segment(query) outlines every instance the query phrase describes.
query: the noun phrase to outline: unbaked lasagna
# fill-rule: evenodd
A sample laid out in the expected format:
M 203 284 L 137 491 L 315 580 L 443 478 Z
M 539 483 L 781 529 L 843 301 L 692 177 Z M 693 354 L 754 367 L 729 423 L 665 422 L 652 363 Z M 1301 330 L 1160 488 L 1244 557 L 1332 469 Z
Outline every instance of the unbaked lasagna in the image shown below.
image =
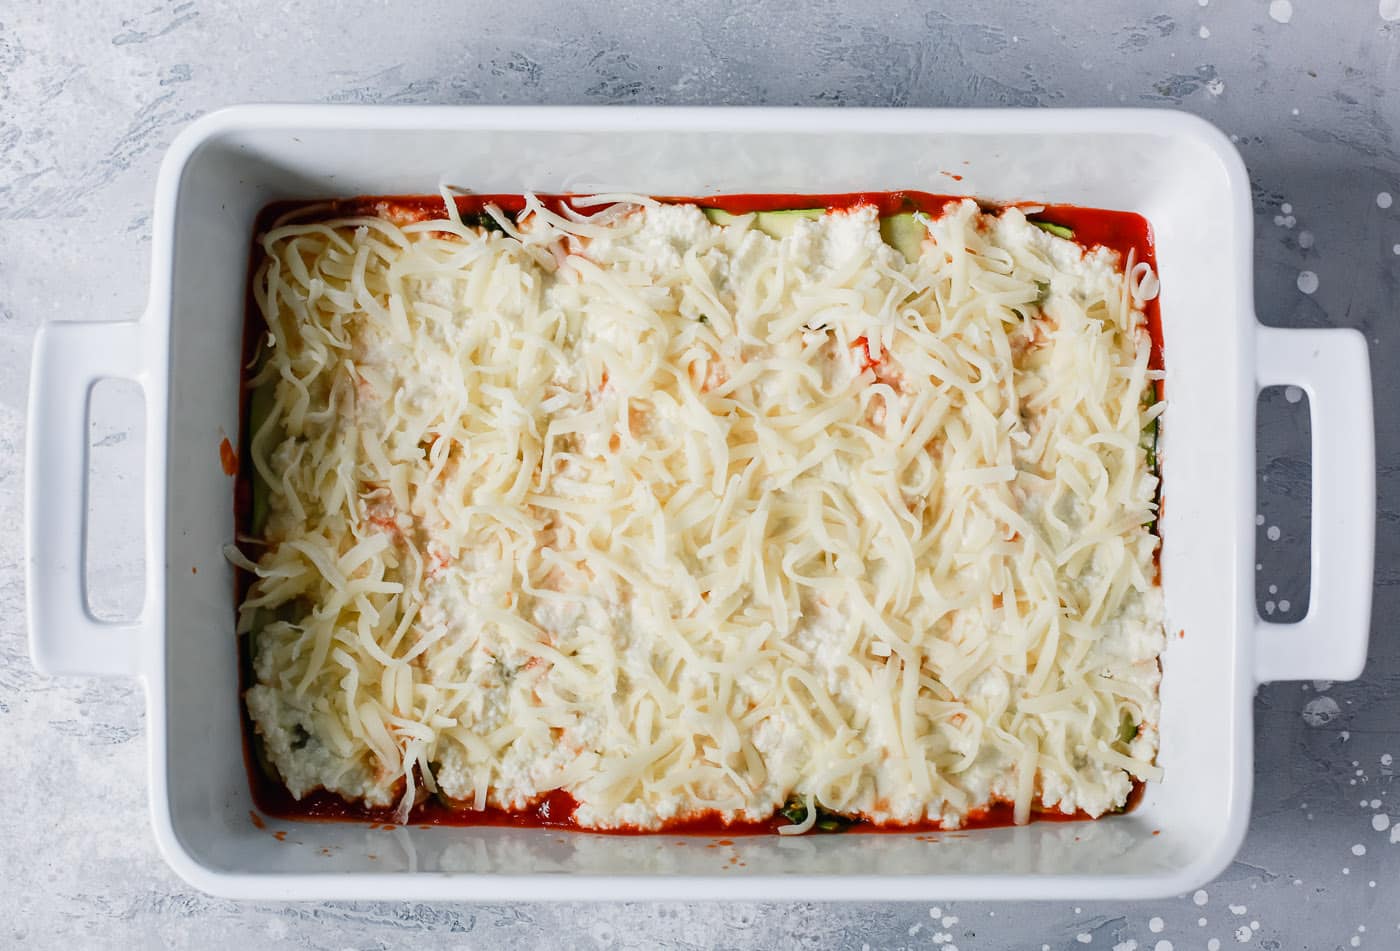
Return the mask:
M 1097 816 L 1122 809 L 1136 785 L 1155 779 L 1163 607 L 1156 566 L 1158 363 L 1146 313 L 1158 287 L 1147 249 L 1096 244 L 1044 208 L 888 196 L 744 205 L 623 195 L 483 201 L 447 193 L 433 202 L 384 199 L 294 207 L 258 235 L 252 291 L 256 328 L 244 453 L 252 500 L 229 558 L 247 574 L 238 617 L 250 665 L 244 697 L 260 759 L 294 799 L 325 794 L 408 821 L 426 801 L 460 812 L 527 811 L 549 794 L 568 794 L 574 827 L 596 830 L 664 830 L 698 817 L 795 833 L 864 824 L 958 828 L 1000 806 L 1018 824 L 1042 814 Z

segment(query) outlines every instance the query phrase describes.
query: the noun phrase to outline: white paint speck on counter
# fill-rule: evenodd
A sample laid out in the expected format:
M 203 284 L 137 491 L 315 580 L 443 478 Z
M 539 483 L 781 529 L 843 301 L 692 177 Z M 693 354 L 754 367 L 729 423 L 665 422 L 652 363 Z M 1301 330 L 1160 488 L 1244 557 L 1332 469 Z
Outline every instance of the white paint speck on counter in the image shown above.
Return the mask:
M 1389 22 L 1400 21 L 1400 0 L 1379 0 L 1379 16 L 1384 20 Z
M 1208 903 L 1209 899 L 1208 893 L 1203 889 L 1198 889 L 1193 895 L 1193 901 L 1196 906 L 1204 906 Z
M 1268 9 L 1268 13 L 1271 19 L 1281 24 L 1286 24 L 1291 21 L 1293 13 L 1293 8 L 1290 0 L 1271 0 Z
M 1341 710 L 1335 699 L 1329 696 L 1320 696 L 1309 701 L 1303 706 L 1302 717 L 1307 726 L 1318 728 L 1328 725 L 1340 716 Z
M 1380 191 L 1376 197 L 1376 203 L 1379 208 L 1384 209 L 1390 208 L 1393 202 L 1393 196 L 1387 191 Z
M 1301 270 L 1298 275 L 1296 283 L 1298 288 L 1302 293 L 1310 295 L 1314 293 L 1318 288 L 1319 284 L 1319 279 L 1316 273 L 1310 270 Z
M 1160 917 L 1155 916 L 1148 920 L 1148 928 L 1151 933 L 1161 933 L 1165 926 L 1164 920 Z

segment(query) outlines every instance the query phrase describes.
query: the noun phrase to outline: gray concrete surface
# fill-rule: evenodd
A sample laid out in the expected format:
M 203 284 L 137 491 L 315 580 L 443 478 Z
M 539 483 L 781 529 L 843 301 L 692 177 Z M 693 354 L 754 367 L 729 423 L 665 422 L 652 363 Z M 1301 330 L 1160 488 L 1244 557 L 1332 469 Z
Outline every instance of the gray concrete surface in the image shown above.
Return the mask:
M 152 191 L 159 156 L 181 125 L 206 110 L 237 101 L 995 106 L 1124 105 L 1189 109 L 1236 136 L 1254 182 L 1258 311 L 1268 324 L 1360 327 L 1371 341 L 1378 400 L 1381 503 L 1371 661 L 1359 683 L 1274 684 L 1258 693 L 1254 823 L 1237 863 L 1201 892 L 1156 902 L 1023 904 L 787 905 L 614 905 L 240 904 L 204 897 L 179 882 L 157 857 L 145 814 L 145 735 L 140 690 L 131 683 L 42 679 L 29 668 L 25 643 L 21 540 L 15 530 L 0 534 L 0 864 L 0 946 L 11 948 L 306 948 L 744 947 L 1009 949 L 1400 948 L 1400 850 L 1388 816 L 1400 813 L 1390 756 L 1400 754 L 1400 649 L 1393 632 L 1400 609 L 1399 493 L 1400 429 L 1391 410 L 1400 394 L 1400 200 L 1400 87 L 1400 0 L 1246 0 L 895 2 L 600 3 L 571 9 L 530 2 L 341 5 L 155 0 L 12 0 L 0 6 L 0 524 L 19 526 L 29 343 L 42 320 L 134 317 L 146 298 Z M 1307 427 L 1301 404 L 1275 393 L 1265 399 L 1260 436 L 1259 610 L 1301 615 L 1306 601 Z M 127 501 L 135 479 L 130 393 L 116 390 L 93 422 L 93 456 L 99 472 L 95 599 L 107 611 L 130 610 L 143 569 L 131 537 L 140 524 Z

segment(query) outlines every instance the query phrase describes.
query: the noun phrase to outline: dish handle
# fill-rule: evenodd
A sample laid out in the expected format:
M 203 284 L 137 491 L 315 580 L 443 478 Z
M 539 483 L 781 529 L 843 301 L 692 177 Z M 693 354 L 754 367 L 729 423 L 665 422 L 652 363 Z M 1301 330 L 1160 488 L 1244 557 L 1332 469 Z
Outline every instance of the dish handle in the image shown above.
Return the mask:
M 1310 408 L 1312 463 L 1310 605 L 1307 615 L 1297 623 L 1279 624 L 1256 617 L 1254 677 L 1260 682 L 1307 679 L 1350 680 L 1359 676 L 1366 660 L 1372 595 L 1375 524 L 1375 462 L 1373 401 L 1366 338 L 1352 329 L 1282 329 L 1262 326 L 1257 327 L 1256 386 L 1296 385 L 1308 395 Z
M 142 324 L 133 321 L 107 322 L 48 322 L 39 329 L 36 339 L 30 387 L 26 463 L 26 575 L 29 642 L 32 661 L 40 671 L 48 674 L 131 675 L 139 673 L 145 621 L 152 613 L 148 589 L 141 616 L 132 621 L 108 622 L 95 617 L 88 606 L 84 561 L 88 530 L 88 406 L 90 390 L 100 379 L 125 378 L 144 384 Z M 148 442 L 160 436 L 148 431 Z

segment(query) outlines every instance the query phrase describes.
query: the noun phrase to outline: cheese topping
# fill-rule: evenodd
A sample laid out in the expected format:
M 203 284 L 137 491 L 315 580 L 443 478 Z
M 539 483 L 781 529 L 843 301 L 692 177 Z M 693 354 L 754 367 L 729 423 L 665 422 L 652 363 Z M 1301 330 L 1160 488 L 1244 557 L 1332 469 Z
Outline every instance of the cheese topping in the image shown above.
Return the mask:
M 1134 780 L 1155 780 L 1162 603 L 1154 567 L 1156 479 L 1143 436 L 1158 414 L 1142 302 L 1157 291 L 1150 267 L 1043 232 L 1014 207 L 993 215 L 964 200 L 931 220 L 917 261 L 884 244 L 873 207 L 796 220 L 780 240 L 757 229 L 751 215 L 717 226 L 697 206 L 604 195 L 587 211 L 555 211 L 531 196 L 522 215 L 464 224 L 450 199 L 442 221 L 384 215 L 282 223 L 265 234 L 254 290 L 269 333 L 254 384 L 270 397 L 250 443 L 267 522 L 243 547 L 258 576 L 240 609 L 240 631 L 251 634 L 255 681 L 245 700 L 270 761 L 297 798 L 319 788 L 401 814 L 434 792 L 468 808 L 524 808 L 551 789 L 570 792 L 581 828 L 654 827 L 700 813 L 763 821 L 793 797 L 807 814 L 782 832 L 806 832 L 819 809 L 880 821 L 958 824 L 989 803 L 1011 802 L 1021 823 L 1037 808 L 1097 815 L 1123 805 Z

